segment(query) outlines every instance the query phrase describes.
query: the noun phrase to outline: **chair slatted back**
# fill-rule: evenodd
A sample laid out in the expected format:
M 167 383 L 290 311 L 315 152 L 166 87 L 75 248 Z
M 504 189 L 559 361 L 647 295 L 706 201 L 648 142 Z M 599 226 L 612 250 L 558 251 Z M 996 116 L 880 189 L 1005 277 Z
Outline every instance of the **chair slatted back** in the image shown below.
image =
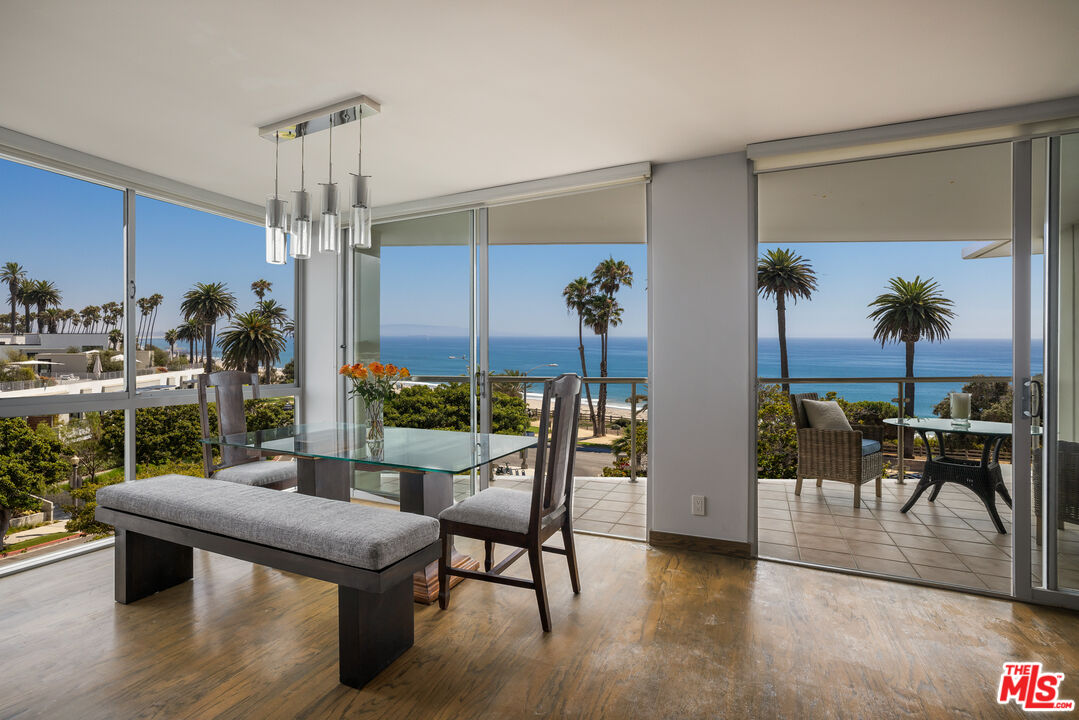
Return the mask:
M 799 393 L 790 395 L 790 400 L 795 422 L 796 429 L 803 429 L 809 427 L 808 419 L 802 401 L 805 400 L 819 400 L 818 393 Z
M 565 374 L 545 382 L 538 437 L 530 523 L 530 532 L 538 529 L 543 519 L 565 505 L 567 513 L 572 511 L 573 469 L 580 410 L 581 378 L 574 374 Z
M 203 439 L 211 437 L 208 410 L 208 389 L 213 388 L 215 392 L 215 403 L 218 435 L 223 436 L 247 432 L 244 404 L 244 386 L 251 386 L 252 398 L 258 399 L 260 395 L 257 374 L 238 371 L 220 371 L 198 376 L 198 397 Z M 210 478 L 215 470 L 258 460 L 260 456 L 242 448 L 219 446 L 222 461 L 215 465 L 213 461 L 213 446 L 203 444 L 203 451 L 206 476 Z

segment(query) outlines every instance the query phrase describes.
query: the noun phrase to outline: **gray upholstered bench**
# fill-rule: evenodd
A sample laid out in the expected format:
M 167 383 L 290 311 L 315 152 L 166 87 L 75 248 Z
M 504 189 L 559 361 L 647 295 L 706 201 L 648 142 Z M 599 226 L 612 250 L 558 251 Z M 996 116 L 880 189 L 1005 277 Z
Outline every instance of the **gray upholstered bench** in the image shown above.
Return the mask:
M 438 557 L 439 522 L 433 518 L 309 496 L 180 475 L 169 475 L 101 488 L 97 494 L 96 518 L 115 527 L 115 600 L 127 604 L 193 578 L 192 548 L 198 548 L 338 584 L 340 681 L 359 689 L 413 644 L 414 634 L 412 575 Z

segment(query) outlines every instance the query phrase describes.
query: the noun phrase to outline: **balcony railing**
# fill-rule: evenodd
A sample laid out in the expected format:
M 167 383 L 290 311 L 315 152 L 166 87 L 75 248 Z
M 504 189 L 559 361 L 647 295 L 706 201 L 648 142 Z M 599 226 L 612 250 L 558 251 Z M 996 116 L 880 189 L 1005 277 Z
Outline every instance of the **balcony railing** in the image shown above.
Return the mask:
M 780 385 L 784 384 L 795 385 L 802 384 L 827 385 L 870 384 L 895 384 L 897 388 L 896 400 L 898 407 L 899 417 L 905 417 L 906 397 L 906 385 L 911 384 L 958 384 L 1012 382 L 1011 376 L 994 376 L 980 375 L 976 376 L 903 377 L 854 377 L 782 378 L 758 377 L 758 385 Z M 897 482 L 903 485 L 905 476 L 905 433 L 897 429 Z
M 647 411 L 638 410 L 641 398 L 638 394 L 638 386 L 647 386 L 648 380 L 644 377 L 590 377 L 581 378 L 588 385 L 603 385 L 630 386 L 630 395 L 627 400 L 629 407 L 625 409 L 629 420 L 629 433 L 630 451 L 628 459 L 630 482 L 637 483 L 639 471 L 639 457 L 637 452 L 638 420 L 647 419 Z M 485 379 L 492 387 L 499 384 L 523 385 L 526 402 L 529 386 L 542 384 L 545 380 L 555 379 L 549 376 L 515 375 L 502 375 L 488 374 Z M 439 384 L 468 382 L 467 376 L 418 375 L 412 377 L 410 382 Z M 621 413 L 608 412 L 605 416 L 606 420 L 611 423 L 626 416 Z M 582 409 L 587 407 L 587 401 L 582 398 Z M 480 386 L 481 393 L 485 390 Z

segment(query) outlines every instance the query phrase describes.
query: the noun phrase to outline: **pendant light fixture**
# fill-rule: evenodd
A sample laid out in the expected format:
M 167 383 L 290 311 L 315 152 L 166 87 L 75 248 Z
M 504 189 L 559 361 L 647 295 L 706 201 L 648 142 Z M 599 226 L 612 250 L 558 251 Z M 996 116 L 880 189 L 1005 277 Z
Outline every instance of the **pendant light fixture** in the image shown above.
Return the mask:
M 352 178 L 349 197 L 349 218 L 342 218 L 339 209 L 338 189 L 333 177 L 333 131 L 335 127 L 361 120 L 381 112 L 380 103 L 363 94 L 258 127 L 259 136 L 275 142 L 275 185 L 273 197 L 268 199 L 266 208 L 267 262 L 283 264 L 289 254 L 297 260 L 310 259 L 317 234 L 318 253 L 339 254 L 345 241 L 353 248 L 370 248 L 372 244 L 369 177 L 362 174 L 362 126 L 357 157 L 357 173 Z M 328 131 L 328 176 L 325 183 L 321 183 L 321 211 L 317 217 L 305 184 L 305 138 L 324 130 Z M 291 212 L 288 203 L 278 197 L 278 146 L 281 141 L 301 140 L 301 176 L 300 189 L 293 192 Z M 351 238 L 345 238 L 343 220 L 351 220 Z M 291 247 L 284 247 L 288 238 Z
M 293 210 L 291 228 L 291 238 L 290 253 L 293 258 L 299 260 L 311 258 L 312 220 L 310 214 L 310 199 L 309 194 L 305 189 L 305 136 L 301 136 L 301 188 L 293 193 Z
M 284 264 L 286 260 L 286 237 L 287 207 L 286 202 L 280 199 L 278 195 L 279 139 L 278 137 L 275 141 L 275 174 L 274 195 L 267 200 L 266 207 L 266 262 L 272 264 Z
M 339 253 L 340 248 L 337 187 L 332 178 L 332 134 L 334 123 L 334 115 L 331 113 L 329 128 L 329 148 L 328 181 L 322 184 L 322 207 L 319 242 L 319 251 L 323 253 Z
M 351 235 L 350 240 L 352 248 L 365 249 L 372 247 L 370 202 L 368 182 L 370 178 L 362 174 L 362 117 L 357 120 L 359 141 L 357 157 L 357 173 L 352 175 L 351 192 Z

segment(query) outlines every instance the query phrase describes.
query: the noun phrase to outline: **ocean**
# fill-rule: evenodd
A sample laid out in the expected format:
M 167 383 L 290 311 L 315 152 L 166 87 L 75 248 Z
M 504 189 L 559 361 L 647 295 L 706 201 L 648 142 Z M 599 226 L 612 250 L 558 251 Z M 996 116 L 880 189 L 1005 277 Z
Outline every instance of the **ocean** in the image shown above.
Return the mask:
M 891 344 L 884 347 L 870 339 L 789 338 L 788 343 L 789 373 L 791 377 L 899 377 L 904 375 L 904 345 Z M 955 339 L 940 343 L 918 342 L 915 352 L 914 376 L 964 376 L 981 375 L 1010 376 L 1012 369 L 1012 344 L 1010 339 Z M 824 393 L 832 389 L 847 400 L 891 400 L 897 396 L 897 387 L 893 384 L 797 384 L 798 391 Z M 915 415 L 931 416 L 933 407 L 950 392 L 961 390 L 962 383 L 916 384 L 915 391 Z M 777 378 L 780 373 L 778 338 L 760 338 L 758 345 L 758 376 Z M 1034 375 L 1042 371 L 1042 347 L 1039 339 L 1033 346 L 1031 362 Z
M 883 348 L 871 339 L 821 338 L 790 338 L 788 344 L 791 377 L 859 377 L 902 376 L 904 371 L 904 348 L 894 343 Z M 1011 375 L 1011 341 L 1007 339 L 955 339 L 942 343 L 918 343 L 915 356 L 915 376 Z M 576 337 L 492 337 L 489 344 L 491 372 L 499 374 L 508 369 L 527 371 L 534 376 L 550 376 L 565 372 L 581 372 Z M 416 375 L 465 375 L 469 338 L 411 335 L 381 338 L 381 361 L 407 367 Z M 616 377 L 647 377 L 647 338 L 612 337 L 609 342 L 608 375 Z M 813 384 L 797 385 L 800 391 L 821 393 L 833 390 L 848 400 L 892 400 L 897 394 L 893 384 Z M 920 416 L 932 415 L 932 408 L 950 392 L 961 389 L 960 383 L 916 385 L 915 412 Z M 779 377 L 778 338 L 761 338 L 758 347 L 758 376 Z M 590 376 L 599 375 L 599 337 L 585 336 L 586 359 Z M 630 386 L 611 386 L 610 402 L 622 404 L 629 396 Z M 1038 340 L 1032 349 L 1032 367 L 1035 374 L 1042 372 L 1041 344 Z M 285 365 L 294 356 L 291 337 L 277 366 Z M 155 345 L 167 347 L 163 340 L 156 339 Z M 180 343 L 177 350 L 186 351 L 186 344 Z M 543 367 L 552 362 L 558 367 Z M 718 371 L 713 381 L 720 382 Z

